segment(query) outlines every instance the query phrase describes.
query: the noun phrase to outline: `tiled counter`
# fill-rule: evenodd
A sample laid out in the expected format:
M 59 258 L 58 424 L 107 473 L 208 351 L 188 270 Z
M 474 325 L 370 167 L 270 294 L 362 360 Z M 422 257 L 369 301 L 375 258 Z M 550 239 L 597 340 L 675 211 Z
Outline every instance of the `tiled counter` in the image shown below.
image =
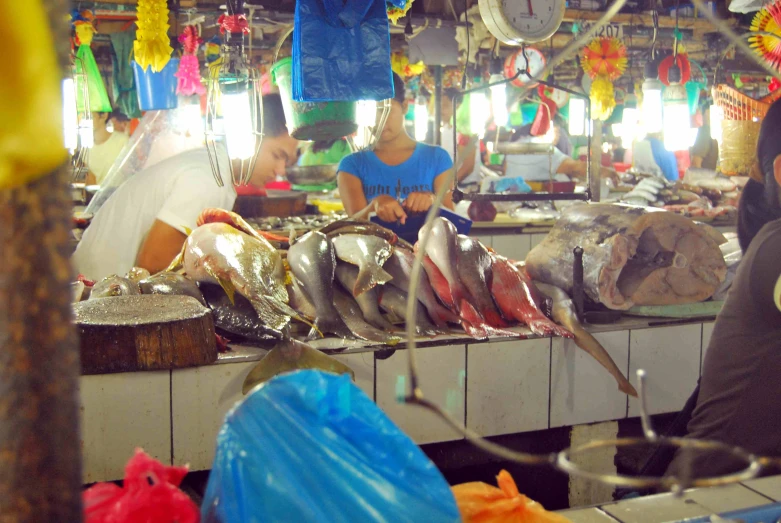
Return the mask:
M 594 360 L 571 342 L 557 338 L 505 339 L 479 343 L 463 335 L 422 341 L 417 357 L 424 394 L 476 432 L 491 436 L 620 419 L 637 415 L 637 401 L 619 392 L 615 380 Z M 236 347 L 214 365 L 170 371 L 85 376 L 81 378 L 82 434 L 85 482 L 120 479 L 125 462 L 139 445 L 165 463 L 190 464 L 193 471 L 211 468 L 216 437 L 225 414 L 242 397 L 241 386 L 246 375 L 265 351 L 247 347 Z M 654 413 L 679 411 L 699 378 L 703 349 L 711 333 L 711 323 L 675 323 L 650 328 L 648 319 L 625 319 L 614 325 L 595 326 L 592 330 L 630 380 L 636 368 L 648 370 L 649 408 Z M 400 402 L 409 387 L 407 375 L 408 351 L 401 349 L 385 360 L 375 360 L 374 346 L 353 342 L 348 350 L 336 356 L 354 369 L 358 386 L 419 444 L 449 441 L 461 437 L 429 411 Z

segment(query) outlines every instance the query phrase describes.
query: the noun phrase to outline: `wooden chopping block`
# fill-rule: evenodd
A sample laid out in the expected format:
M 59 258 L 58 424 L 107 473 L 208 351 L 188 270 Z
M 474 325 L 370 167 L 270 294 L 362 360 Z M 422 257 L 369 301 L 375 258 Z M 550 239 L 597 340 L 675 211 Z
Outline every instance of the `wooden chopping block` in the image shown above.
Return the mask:
M 180 368 L 209 364 L 217 360 L 218 356 L 212 312 L 190 296 L 152 295 L 137 295 L 88 300 L 74 304 L 75 321 L 80 338 L 82 374 L 98 374 Z

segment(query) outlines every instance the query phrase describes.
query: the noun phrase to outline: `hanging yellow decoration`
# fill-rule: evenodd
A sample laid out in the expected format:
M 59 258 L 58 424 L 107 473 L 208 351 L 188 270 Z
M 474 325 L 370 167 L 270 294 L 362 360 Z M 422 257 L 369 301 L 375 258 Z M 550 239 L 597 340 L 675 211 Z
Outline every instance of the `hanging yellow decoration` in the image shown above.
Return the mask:
M 421 75 L 426 69 L 425 64 L 421 61 L 414 64 L 410 63 L 408 58 L 403 52 L 396 52 L 391 55 L 391 69 L 404 79 L 406 79 Z
M 389 20 L 395 25 L 397 25 L 399 18 L 404 17 L 411 7 L 414 0 L 406 0 L 405 8 L 399 8 L 388 4 L 387 12 Z
M 173 50 L 167 33 L 169 26 L 168 21 L 169 13 L 166 0 L 138 0 L 136 40 L 134 44 L 135 61 L 145 70 L 150 65 L 153 71 L 158 72 L 164 68 L 170 59 Z
M 58 64 L 49 20 L 40 0 L 27 0 L 19 2 L 0 2 L 0 32 L 3 36 L 6 55 L 4 62 L 4 79 L 0 84 L 0 161 L 0 191 L 31 182 L 52 171 L 66 160 L 63 136 L 61 84 L 61 70 Z
M 606 121 L 611 115 L 616 105 L 614 87 L 608 77 L 604 75 L 600 75 L 593 80 L 590 93 L 591 103 L 591 119 L 598 120 Z
M 593 39 L 590 44 L 582 49 L 581 54 L 581 65 L 585 73 L 589 75 L 592 79 L 600 75 L 604 75 L 611 80 L 615 80 L 623 74 L 627 67 L 626 48 L 617 38 L 603 37 Z

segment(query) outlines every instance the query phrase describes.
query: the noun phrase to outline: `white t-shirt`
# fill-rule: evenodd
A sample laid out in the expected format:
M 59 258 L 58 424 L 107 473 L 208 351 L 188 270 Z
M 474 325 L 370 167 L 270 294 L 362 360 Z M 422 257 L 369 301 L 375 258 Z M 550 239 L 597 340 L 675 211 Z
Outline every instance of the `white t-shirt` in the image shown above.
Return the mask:
M 101 184 L 105 178 L 113 164 L 129 139 L 127 134 L 120 132 L 113 132 L 107 140 L 100 144 L 96 144 L 89 150 L 88 161 L 88 168 L 95 176 L 97 184 Z
M 221 173 L 225 183 L 220 188 L 214 179 L 206 148 L 185 152 L 162 161 L 134 175 L 118 188 L 100 209 L 85 232 L 72 258 L 76 270 L 90 279 L 99 280 L 111 274 L 123 275 L 134 266 L 140 247 L 156 218 L 184 233 L 186 228 L 195 229 L 197 217 L 204 208 L 215 207 L 231 210 L 237 196 L 231 180 L 227 159 L 221 159 Z
M 452 160 L 454 159 L 455 151 L 453 136 L 453 128 L 449 125 L 444 125 L 441 129 L 441 136 L 442 148 L 446 150 Z M 479 182 L 483 177 L 480 171 L 481 162 L 480 155 L 479 144 L 477 144 L 474 150 L 475 161 L 473 170 L 459 183 L 464 184 Z
M 534 154 L 506 155 L 506 168 L 505 177 L 518 177 L 522 178 L 526 181 L 548 181 L 551 177 L 555 180 L 570 180 L 564 175 L 557 175 L 557 171 L 560 165 L 569 157 L 554 146 L 552 154 Z

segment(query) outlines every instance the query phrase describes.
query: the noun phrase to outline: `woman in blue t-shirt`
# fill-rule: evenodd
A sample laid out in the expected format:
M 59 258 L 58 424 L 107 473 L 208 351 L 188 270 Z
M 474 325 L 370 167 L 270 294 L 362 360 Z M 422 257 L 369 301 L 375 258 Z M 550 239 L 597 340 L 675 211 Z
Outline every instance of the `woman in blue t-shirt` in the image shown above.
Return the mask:
M 376 202 L 376 213 L 381 220 L 391 223 L 399 221 L 404 224 L 409 213 L 420 213 L 428 211 L 434 201 L 434 193 L 445 181 L 447 172 L 453 165 L 447 152 L 442 148 L 417 142 L 406 133 L 404 126 L 404 117 L 407 111 L 404 82 L 393 72 L 393 78 L 395 93 L 390 112 L 380 138 L 373 151 L 364 151 L 352 154 L 342 159 L 338 171 L 338 185 L 341 199 L 349 216 L 367 207 L 370 202 Z M 453 208 L 449 191 L 442 205 Z

